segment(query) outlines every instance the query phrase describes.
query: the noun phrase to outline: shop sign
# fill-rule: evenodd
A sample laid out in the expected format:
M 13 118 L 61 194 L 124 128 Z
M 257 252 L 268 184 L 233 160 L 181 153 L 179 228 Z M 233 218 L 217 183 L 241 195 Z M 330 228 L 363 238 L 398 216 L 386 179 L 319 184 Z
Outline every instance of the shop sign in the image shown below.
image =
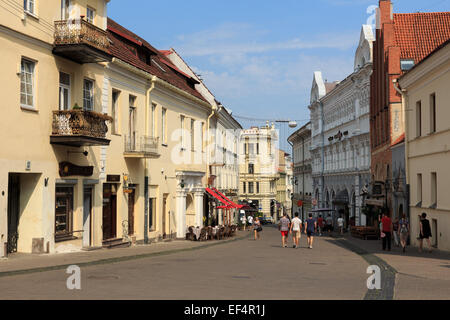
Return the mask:
M 69 162 L 61 162 L 59 165 L 59 173 L 61 177 L 78 176 L 82 176 L 89 177 L 93 175 L 94 166 L 78 166 L 73 164 Z

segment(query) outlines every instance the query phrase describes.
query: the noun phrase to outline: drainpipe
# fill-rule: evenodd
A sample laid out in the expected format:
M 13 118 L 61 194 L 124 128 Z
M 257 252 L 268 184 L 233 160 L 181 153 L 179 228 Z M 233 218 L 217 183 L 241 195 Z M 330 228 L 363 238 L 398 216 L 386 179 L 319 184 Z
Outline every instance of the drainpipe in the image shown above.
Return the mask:
M 148 244 L 149 240 L 148 235 L 149 205 L 149 187 L 148 189 L 149 180 L 148 159 L 145 159 L 144 178 L 144 244 Z M 152 104 L 150 102 L 150 95 L 155 87 L 155 77 L 152 77 L 151 81 L 151 85 L 146 94 L 146 110 L 145 125 L 145 129 L 147 136 L 149 133 L 149 125 L 148 120 L 149 116 L 150 108 L 152 108 Z
M 323 103 L 319 100 L 319 104 L 321 112 L 321 134 L 322 138 L 321 155 L 322 162 L 321 179 L 321 189 L 322 197 L 320 202 L 322 203 L 321 208 L 324 208 L 324 178 L 325 162 L 324 164 L 325 158 L 324 151 L 325 145 L 324 147 L 325 142 L 324 129 L 324 116 Z

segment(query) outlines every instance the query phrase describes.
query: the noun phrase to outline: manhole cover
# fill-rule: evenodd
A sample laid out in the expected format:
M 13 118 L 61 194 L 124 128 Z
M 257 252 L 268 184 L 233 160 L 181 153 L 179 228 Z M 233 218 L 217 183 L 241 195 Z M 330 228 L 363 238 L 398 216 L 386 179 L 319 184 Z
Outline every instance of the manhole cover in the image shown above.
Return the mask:
M 89 278 L 87 279 L 94 280 L 116 280 L 120 279 L 120 277 L 116 275 L 92 275 L 87 277 Z

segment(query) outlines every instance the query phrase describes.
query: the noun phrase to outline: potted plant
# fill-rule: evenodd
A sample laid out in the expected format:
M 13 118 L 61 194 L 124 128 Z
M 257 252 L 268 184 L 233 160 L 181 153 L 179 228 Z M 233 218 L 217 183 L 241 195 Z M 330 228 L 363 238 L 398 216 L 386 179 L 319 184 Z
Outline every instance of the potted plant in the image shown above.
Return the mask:
M 82 110 L 82 109 L 76 102 L 72 109 L 73 110 Z

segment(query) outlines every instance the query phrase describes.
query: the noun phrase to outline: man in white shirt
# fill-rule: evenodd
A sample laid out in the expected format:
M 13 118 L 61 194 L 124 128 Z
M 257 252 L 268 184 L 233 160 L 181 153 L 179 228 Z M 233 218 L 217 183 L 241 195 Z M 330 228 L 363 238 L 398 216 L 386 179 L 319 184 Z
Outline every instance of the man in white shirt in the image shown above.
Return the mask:
M 294 234 L 293 235 L 294 243 L 293 248 L 299 248 L 299 241 L 301 237 L 302 222 L 300 218 L 299 220 L 299 214 L 297 211 L 295 214 L 294 220 L 293 218 L 291 222 L 290 233 Z
M 250 215 L 248 218 L 248 225 L 251 227 L 253 224 L 253 216 Z

